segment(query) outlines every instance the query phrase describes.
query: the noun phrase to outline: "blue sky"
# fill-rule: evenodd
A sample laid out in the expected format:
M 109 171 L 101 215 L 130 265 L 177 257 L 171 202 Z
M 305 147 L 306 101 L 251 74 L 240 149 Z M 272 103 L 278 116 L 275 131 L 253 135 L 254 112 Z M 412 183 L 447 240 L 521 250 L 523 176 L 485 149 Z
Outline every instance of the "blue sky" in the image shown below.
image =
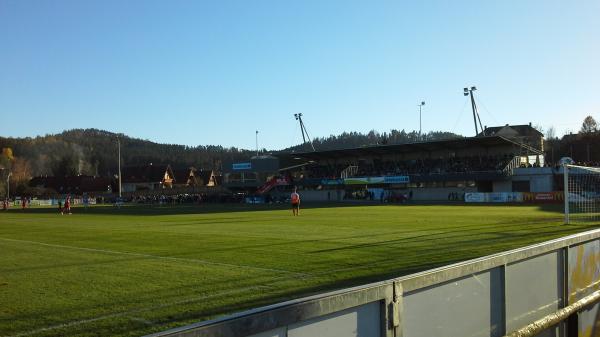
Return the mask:
M 423 130 L 446 130 L 469 136 L 474 133 L 472 119 L 462 87 L 475 85 L 483 125 L 534 123 L 546 128 L 553 126 L 559 135 L 569 130 L 577 131 L 587 114 L 600 120 L 600 1 L 308 1 L 52 1 L 0 0 L 0 135 L 21 137 L 57 133 L 70 128 L 98 128 L 159 142 L 192 145 L 216 144 L 254 149 L 255 130 L 259 130 L 259 147 L 278 150 L 301 142 L 301 132 L 292 114 L 301 112 L 312 138 L 348 131 L 418 129 L 418 103 L 424 99 Z

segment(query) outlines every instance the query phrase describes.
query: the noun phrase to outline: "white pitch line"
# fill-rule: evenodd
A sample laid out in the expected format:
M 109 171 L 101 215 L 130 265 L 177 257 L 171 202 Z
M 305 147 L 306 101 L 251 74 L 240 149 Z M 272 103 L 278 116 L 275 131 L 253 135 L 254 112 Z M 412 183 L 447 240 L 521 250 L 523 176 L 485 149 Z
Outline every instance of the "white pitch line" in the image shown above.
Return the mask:
M 198 259 L 184 258 L 164 256 L 140 253 L 128 252 L 91 248 L 46 243 L 34 241 L 13 239 L 4 238 L 0 237 L 0 240 L 25 243 L 33 244 L 57 248 L 72 249 L 118 255 L 124 255 L 158 259 L 178 261 L 209 265 L 247 269 L 282 273 L 298 275 L 303 277 L 310 276 L 310 274 L 272 268 L 259 267 L 226 263 L 214 262 Z

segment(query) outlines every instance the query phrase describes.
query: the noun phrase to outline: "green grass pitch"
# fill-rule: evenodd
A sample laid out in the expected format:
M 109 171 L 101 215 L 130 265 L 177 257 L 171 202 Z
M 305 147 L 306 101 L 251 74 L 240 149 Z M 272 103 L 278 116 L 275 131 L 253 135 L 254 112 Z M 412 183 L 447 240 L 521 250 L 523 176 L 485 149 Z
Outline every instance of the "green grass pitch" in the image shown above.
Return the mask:
M 563 225 L 561 207 L 517 206 L 390 205 L 366 206 L 315 205 L 302 209 L 299 217 L 292 217 L 289 208 L 282 206 L 204 205 L 198 206 L 149 207 L 134 206 L 117 209 L 111 207 L 75 208 L 73 215 L 59 215 L 55 209 L 16 209 L 0 213 L 0 336 L 138 336 L 238 311 L 320 292 L 382 280 L 592 229 L 594 224 Z

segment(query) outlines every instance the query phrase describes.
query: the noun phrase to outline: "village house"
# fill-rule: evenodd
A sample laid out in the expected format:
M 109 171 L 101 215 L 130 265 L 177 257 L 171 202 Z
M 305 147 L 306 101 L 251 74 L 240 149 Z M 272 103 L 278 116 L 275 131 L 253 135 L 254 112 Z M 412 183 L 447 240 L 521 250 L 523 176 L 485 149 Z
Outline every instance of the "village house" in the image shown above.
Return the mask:
M 151 164 L 143 166 L 132 166 L 123 168 L 122 173 L 122 179 L 121 183 L 123 192 L 152 191 L 173 187 L 174 179 L 174 175 L 173 171 L 169 165 L 156 165 Z

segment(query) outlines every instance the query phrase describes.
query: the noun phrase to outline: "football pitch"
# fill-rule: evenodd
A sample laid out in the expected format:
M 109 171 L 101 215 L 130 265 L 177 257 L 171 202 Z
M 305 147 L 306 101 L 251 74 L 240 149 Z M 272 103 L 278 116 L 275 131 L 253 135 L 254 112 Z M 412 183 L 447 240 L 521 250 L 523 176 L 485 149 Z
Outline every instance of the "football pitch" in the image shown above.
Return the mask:
M 302 208 L 300 217 L 293 217 L 287 206 L 252 205 L 148 206 L 74 208 L 74 214 L 61 216 L 55 209 L 43 208 L 0 212 L 0 336 L 139 336 L 255 307 L 326 291 L 382 280 L 515 248 L 594 228 L 595 223 L 564 225 L 561 206 L 365 205 L 315 205 Z

